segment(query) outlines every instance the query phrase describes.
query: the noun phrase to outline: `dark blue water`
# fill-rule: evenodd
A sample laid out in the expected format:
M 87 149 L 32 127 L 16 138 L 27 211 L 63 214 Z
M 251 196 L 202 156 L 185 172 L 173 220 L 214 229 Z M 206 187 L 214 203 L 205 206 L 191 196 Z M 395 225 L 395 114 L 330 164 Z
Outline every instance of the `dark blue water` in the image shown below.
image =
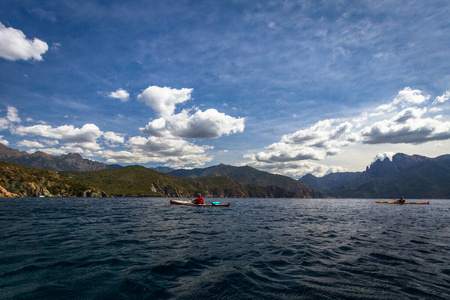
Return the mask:
M 450 299 L 450 201 L 432 200 L 429 206 L 375 204 L 372 200 L 235 199 L 219 201 L 231 202 L 231 207 L 192 207 L 169 205 L 169 199 L 139 198 L 82 199 L 56 198 L 27 198 L 23 199 L 0 199 L 0 299 L 270 299 Z

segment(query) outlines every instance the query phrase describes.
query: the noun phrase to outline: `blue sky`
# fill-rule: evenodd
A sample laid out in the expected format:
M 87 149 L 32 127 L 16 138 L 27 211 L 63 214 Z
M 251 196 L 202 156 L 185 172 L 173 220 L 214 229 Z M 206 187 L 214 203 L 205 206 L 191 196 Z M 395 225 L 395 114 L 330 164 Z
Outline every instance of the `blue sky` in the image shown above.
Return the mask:
M 298 178 L 309 172 L 319 176 L 334 171 L 361 171 L 376 158 L 399 152 L 433 157 L 450 152 L 450 1 L 445 1 L 104 1 L 14 1 L 4 0 L 0 13 L 0 142 L 29 153 L 38 150 L 57 155 L 76 152 L 84 157 L 109 163 L 140 164 L 151 167 L 162 165 L 178 168 L 204 167 L 221 163 L 233 165 L 249 165 L 262 170 Z

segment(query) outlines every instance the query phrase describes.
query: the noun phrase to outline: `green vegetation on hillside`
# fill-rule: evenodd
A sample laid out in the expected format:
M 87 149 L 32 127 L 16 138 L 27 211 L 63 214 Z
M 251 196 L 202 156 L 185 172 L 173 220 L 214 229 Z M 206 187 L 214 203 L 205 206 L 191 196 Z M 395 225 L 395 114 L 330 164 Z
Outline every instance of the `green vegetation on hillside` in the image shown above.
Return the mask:
M 0 186 L 4 188 L 8 192 L 16 194 L 19 196 L 60 196 L 64 197 L 83 196 L 106 196 L 103 192 L 89 184 L 76 181 L 61 177 L 56 172 L 20 166 L 5 162 L 0 162 Z
M 200 192 L 206 197 L 228 197 L 251 198 L 269 198 L 298 197 L 297 193 L 286 189 L 274 186 L 261 186 L 254 184 L 245 184 L 233 179 L 223 176 L 218 176 L 206 178 L 184 178 L 166 174 L 159 173 L 151 169 L 135 165 L 113 170 L 103 170 L 91 172 L 62 172 L 61 175 L 78 181 L 91 184 L 99 188 L 112 196 L 141 196 L 162 197 L 166 196 L 171 197 L 193 197 L 196 193 Z

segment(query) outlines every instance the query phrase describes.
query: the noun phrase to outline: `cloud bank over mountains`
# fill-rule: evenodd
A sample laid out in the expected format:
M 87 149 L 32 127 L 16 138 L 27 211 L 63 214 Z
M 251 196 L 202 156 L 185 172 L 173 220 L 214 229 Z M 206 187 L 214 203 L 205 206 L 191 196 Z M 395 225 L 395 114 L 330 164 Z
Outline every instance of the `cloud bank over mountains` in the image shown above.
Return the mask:
M 248 161 L 243 163 L 272 172 L 286 174 L 297 178 L 308 173 L 313 173 L 320 176 L 330 172 L 346 171 L 340 166 L 328 167 L 317 162 L 343 152 L 346 146 L 361 144 L 421 144 L 433 141 L 450 140 L 450 132 L 449 107 L 444 105 L 449 99 L 449 91 L 437 97 L 431 103 L 429 95 L 424 95 L 422 91 L 406 87 L 391 101 L 376 108 L 371 112 L 364 111 L 359 116 L 352 118 L 342 118 L 322 120 L 308 128 L 299 130 L 291 134 L 284 135 L 279 142 L 267 146 L 264 151 L 246 154 L 244 158 Z M 440 114 L 441 110 L 447 114 Z
M 212 146 L 196 144 L 196 140 L 213 139 L 226 135 L 244 132 L 246 119 L 232 117 L 213 109 L 201 110 L 197 108 L 185 108 L 176 114 L 176 107 L 192 99 L 193 89 L 175 89 L 167 87 L 150 86 L 138 96 L 137 100 L 152 108 L 160 117 L 151 121 L 144 127 L 138 128 L 143 135 L 125 138 L 125 134 L 110 131 L 104 132 L 95 124 L 86 124 L 79 128 L 69 125 L 55 126 L 40 124 L 28 126 L 22 125 L 18 110 L 10 106 L 4 117 L 0 117 L 0 129 L 4 130 L 9 129 L 12 134 L 28 138 L 21 142 L 19 146 L 34 148 L 53 154 L 76 152 L 89 156 L 99 157 L 110 163 L 162 163 L 175 168 L 194 166 L 202 166 L 214 158 L 207 151 L 212 150 Z M 419 90 L 406 87 L 391 101 L 375 108 L 371 111 L 365 111 L 352 118 L 339 118 L 322 120 L 311 126 L 282 136 L 280 141 L 267 146 L 263 151 L 245 154 L 241 163 L 272 172 L 298 177 L 308 173 L 314 173 L 318 175 L 346 170 L 338 165 L 330 167 L 320 164 L 325 158 L 340 154 L 347 146 L 361 144 L 417 144 L 450 139 L 450 121 L 448 115 L 440 112 L 448 112 L 448 91 L 431 101 L 429 95 L 425 95 Z
M 10 129 L 11 134 L 27 138 L 36 138 L 36 140 L 24 139 L 18 146 L 33 148 L 52 154 L 60 154 L 75 152 L 88 156 L 101 158 L 109 163 L 163 163 L 171 167 L 202 166 L 213 159 L 206 152 L 214 147 L 196 144 L 195 139 L 214 139 L 227 135 L 243 132 L 245 127 L 245 119 L 232 117 L 213 109 L 201 110 L 197 108 L 183 109 L 180 113 L 175 113 L 176 106 L 190 100 L 193 89 L 175 89 L 168 87 L 149 86 L 136 99 L 151 108 L 161 117 L 150 122 L 144 127 L 138 129 L 141 133 L 148 136 L 136 136 L 125 138 L 125 134 L 110 131 L 104 132 L 95 124 L 85 124 L 81 128 L 77 128 L 72 125 L 64 125 L 55 127 L 45 124 L 39 124 L 28 126 L 22 125 L 16 108 L 8 107 L 6 116 L 0 119 L 0 130 Z M 107 97 L 120 99 L 129 98 L 129 93 L 121 88 L 111 93 Z M 8 144 L 8 141 L 4 140 L 4 144 Z M 117 146 L 123 150 L 116 150 Z

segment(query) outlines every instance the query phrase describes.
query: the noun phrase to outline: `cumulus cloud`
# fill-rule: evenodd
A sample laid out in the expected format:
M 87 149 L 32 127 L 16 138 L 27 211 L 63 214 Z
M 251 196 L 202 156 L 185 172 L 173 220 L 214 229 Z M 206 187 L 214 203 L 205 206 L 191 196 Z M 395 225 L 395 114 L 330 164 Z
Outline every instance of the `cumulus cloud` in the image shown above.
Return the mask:
M 95 143 L 96 139 L 100 137 L 102 133 L 98 127 L 94 124 L 85 124 L 80 128 L 76 128 L 72 125 L 64 125 L 57 127 L 53 127 L 49 125 L 36 125 L 25 127 L 27 126 L 20 126 L 14 129 L 14 133 L 23 136 L 39 136 L 61 140 L 69 142 L 84 143 Z
M 42 148 L 38 150 L 52 155 L 60 155 L 70 153 L 77 153 L 86 156 L 94 156 L 94 151 L 98 151 L 102 149 L 101 148 L 98 144 L 92 143 L 66 143 L 57 148 Z
M 23 140 L 19 142 L 16 144 L 20 147 L 37 148 L 41 148 L 45 147 L 45 145 L 41 143 L 36 141 Z
M 42 56 L 48 49 L 47 43 L 36 38 L 32 40 L 26 38 L 25 34 L 21 31 L 17 29 L 10 27 L 6 27 L 0 22 L 0 57 L 4 57 L 2 58 L 13 61 L 18 60 L 28 60 L 32 59 L 40 61 L 42 60 Z
M 55 140 L 42 140 L 42 142 L 46 144 L 48 146 L 55 146 L 59 144 L 59 141 Z
M 431 97 L 423 95 L 421 91 L 412 89 L 408 87 L 401 91 L 393 101 L 384 105 L 385 110 L 391 112 L 390 119 L 388 114 L 381 115 L 381 120 L 375 120 L 371 118 L 365 121 L 366 125 L 360 132 L 363 143 L 370 144 L 381 144 L 386 143 L 397 144 L 401 143 L 416 144 L 420 144 L 432 141 L 445 140 L 450 138 L 450 122 L 443 120 L 441 115 L 430 117 L 426 114 L 438 112 L 435 108 L 419 107 L 426 103 Z M 433 103 L 444 103 L 448 92 L 437 98 Z M 395 111 L 399 108 L 404 108 L 400 111 Z
M 401 124 L 407 123 L 409 120 L 418 119 L 422 117 L 427 111 L 426 107 L 422 109 L 416 108 L 407 108 L 399 113 L 393 118 L 393 122 Z
M 149 86 L 138 96 L 138 100 L 152 108 L 160 117 L 152 120 L 144 127 L 140 128 L 141 133 L 149 135 L 149 137 L 138 136 L 129 138 L 125 144 L 131 150 L 127 151 L 103 151 L 98 153 L 105 157 L 112 163 L 118 162 L 127 163 L 137 162 L 141 163 L 158 162 L 173 167 L 182 167 L 187 165 L 200 166 L 213 159 L 207 153 L 212 147 L 206 145 L 200 146 L 187 141 L 187 139 L 202 139 L 217 138 L 221 136 L 244 131 L 245 119 L 232 117 L 213 109 L 201 110 L 197 108 L 193 109 L 183 109 L 180 113 L 175 113 L 176 105 L 191 100 L 192 89 L 185 88 L 181 89 L 175 89 L 168 87 Z
M 439 103 L 443 103 L 449 100 L 450 98 L 450 91 L 446 91 L 443 95 L 436 97 L 435 101 L 432 103 L 436 104 Z
M 313 174 L 320 177 L 331 173 L 349 171 L 344 168 L 340 166 L 328 166 L 321 164 L 317 162 L 305 161 L 277 162 L 274 162 L 269 164 L 254 160 L 249 160 L 251 161 L 240 165 L 246 165 L 262 170 L 275 174 L 279 174 L 296 178 L 300 178 L 305 175 L 309 173 Z
M 20 117 L 18 115 L 18 111 L 15 107 L 9 106 L 7 108 L 7 113 L 5 117 L 1 118 L 0 119 L 0 130 L 8 129 L 12 123 L 20 123 L 21 121 Z
M 327 158 L 341 153 L 343 146 L 359 144 L 410 144 L 415 145 L 430 142 L 450 139 L 450 122 L 447 116 L 434 114 L 444 108 L 438 110 L 430 105 L 446 102 L 449 96 L 448 91 L 438 98 L 432 103 L 428 102 L 431 96 L 423 95 L 422 91 L 406 87 L 390 102 L 380 106 L 373 112 L 364 112 L 348 121 L 341 119 L 323 120 L 309 127 L 281 137 L 280 141 L 265 147 L 263 151 L 245 154 L 246 164 L 265 170 L 292 176 L 300 176 L 310 172 L 320 176 L 331 170 L 339 170 L 339 167 L 330 168 L 316 163 Z M 383 153 L 376 158 L 389 157 L 390 153 Z
M 184 88 L 182 89 L 174 89 L 167 87 L 149 86 L 145 91 L 138 96 L 138 100 L 144 103 L 149 106 L 162 117 L 172 116 L 174 112 L 176 104 L 183 103 L 186 101 L 191 99 L 191 93 L 193 89 Z
M 151 121 L 144 128 L 140 128 L 141 132 L 144 133 L 159 137 L 166 136 L 172 136 L 182 138 L 199 138 L 203 139 L 210 138 L 217 138 L 223 135 L 228 135 L 232 133 L 243 132 L 245 120 L 244 118 L 235 118 L 221 113 L 214 109 L 209 109 L 205 111 L 198 110 L 190 116 L 188 111 L 184 110 L 179 114 L 169 116 Z
M 125 139 L 124 138 L 123 136 L 111 131 L 108 131 L 103 134 L 104 139 L 112 143 L 123 144 Z
M 8 106 L 7 109 L 7 114 L 6 118 L 9 122 L 13 123 L 17 123 L 21 122 L 21 120 L 18 115 L 18 110 L 14 107 Z
M 184 109 L 180 113 L 175 114 L 176 104 L 183 103 L 191 99 L 191 95 L 192 89 L 183 88 L 179 90 L 168 87 L 149 86 L 143 93 L 138 96 L 139 101 L 143 102 L 154 109 L 161 117 L 148 123 L 145 128 L 140 128 L 141 132 L 156 137 L 160 137 L 193 138 L 217 138 L 223 135 L 227 135 L 238 132 L 243 132 L 245 122 L 244 118 L 235 118 L 219 112 L 214 109 L 209 109 L 205 111 L 196 109 L 194 114 L 190 114 L 191 110 Z
M 118 99 L 122 102 L 127 102 L 129 99 L 129 93 L 127 91 L 120 88 L 117 91 L 113 92 L 112 92 L 107 96 L 110 98 L 114 99 Z
M 8 129 L 10 122 L 5 118 L 0 118 L 0 130 L 3 130 Z
M 52 147 L 57 145 L 61 142 L 64 142 L 57 148 L 42 148 L 42 151 L 51 154 L 78 153 L 90 156 L 92 155 L 92 151 L 98 151 L 103 147 L 96 141 L 104 134 L 95 124 L 85 124 L 80 128 L 76 128 L 71 125 L 66 125 L 54 127 L 47 125 L 19 126 L 11 129 L 11 133 L 21 136 L 38 136 L 47 138 L 53 140 L 45 140 L 44 143 L 48 146 Z M 42 143 L 32 145 L 32 143 L 28 141 L 19 145 L 21 146 L 32 147 L 37 147 L 41 148 Z
M 378 109 L 384 111 L 391 111 L 395 109 L 395 108 L 399 106 L 403 108 L 421 104 L 429 100 L 430 96 L 422 95 L 422 91 L 416 89 L 414 90 L 409 87 L 407 87 L 400 91 L 394 100 L 390 103 L 379 106 Z
M 9 143 L 9 141 L 8 141 L 4 139 L 3 140 L 3 135 L 0 135 L 0 143 L 6 145 L 10 144 Z
M 419 144 L 431 141 L 450 139 L 450 122 L 439 120 L 439 117 L 431 118 L 422 117 L 427 109 L 410 108 L 402 111 L 393 117 L 389 119 L 376 122 L 368 126 L 361 131 L 364 143 L 369 144 L 391 143 L 393 144 L 402 143 Z
M 340 151 L 339 148 L 349 143 L 350 134 L 353 126 L 348 122 L 340 122 L 337 120 L 325 120 L 319 122 L 308 128 L 303 130 L 299 130 L 295 133 L 282 136 L 281 141 L 270 145 L 265 148 L 265 151 L 257 153 L 252 156 L 246 156 L 253 161 L 268 163 L 279 162 L 289 162 L 307 160 L 322 160 L 328 156 L 336 155 Z
M 153 162 L 162 163 L 176 168 L 188 165 L 201 166 L 213 159 L 206 154 L 206 150 L 213 148 L 206 146 L 199 146 L 188 142 L 182 139 L 173 138 L 151 137 L 146 138 L 141 136 L 136 136 L 129 139 L 126 145 L 131 149 L 128 151 L 118 151 L 104 150 L 96 152 L 96 154 L 106 158 L 108 163 L 149 163 Z
M 112 163 L 162 163 L 168 166 L 181 167 L 188 165 L 199 167 L 213 159 L 206 152 L 214 148 L 207 145 L 200 146 L 171 134 L 160 136 L 151 135 L 150 137 L 134 136 L 126 140 L 124 135 L 111 131 L 103 132 L 94 124 L 86 124 L 79 128 L 72 125 L 53 126 L 45 124 L 38 124 L 30 126 L 11 126 L 11 122 L 19 122 L 18 111 L 12 107 L 8 107 L 8 112 L 5 117 L 0 119 L 5 122 L 4 129 L 9 129 L 12 134 L 24 137 L 37 137 L 41 139 L 33 140 L 25 139 L 17 143 L 18 146 L 29 148 L 31 152 L 38 150 L 51 154 L 58 155 L 69 153 L 79 153 L 83 155 L 101 157 Z M 208 126 L 213 127 L 214 136 L 230 133 L 234 127 L 229 128 L 228 123 L 233 123 L 233 118 L 214 111 L 198 112 L 192 116 L 186 115 L 193 120 L 188 122 L 193 127 L 192 131 L 195 132 L 195 122 L 203 122 Z M 221 124 L 225 128 L 214 129 L 214 125 L 207 122 L 211 118 L 223 119 Z M 186 124 L 176 130 L 190 132 Z M 169 122 L 174 121 L 179 115 L 173 115 Z M 126 148 L 116 151 L 112 149 L 118 147 Z M 209 133 L 203 133 L 204 136 L 213 136 Z M 200 134 L 192 134 L 196 137 Z

